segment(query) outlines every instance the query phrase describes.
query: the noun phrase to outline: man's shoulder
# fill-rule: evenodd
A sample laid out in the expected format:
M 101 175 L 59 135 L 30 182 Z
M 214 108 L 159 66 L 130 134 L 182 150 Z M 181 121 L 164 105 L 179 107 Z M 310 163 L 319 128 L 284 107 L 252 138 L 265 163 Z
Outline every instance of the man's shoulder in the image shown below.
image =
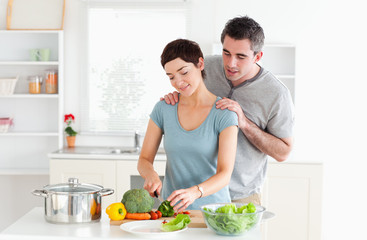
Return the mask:
M 260 77 L 263 79 L 264 83 L 267 88 L 272 88 L 274 93 L 275 92 L 281 93 L 283 94 L 289 91 L 289 90 L 285 84 L 271 72 L 265 69 L 263 69 L 263 71 Z
M 256 104 L 261 104 L 265 106 L 274 106 L 274 103 L 280 103 L 284 104 L 286 102 L 291 104 L 292 100 L 290 92 L 286 85 L 273 74 L 271 72 L 264 69 L 260 77 L 246 88 L 243 89 L 247 94 L 249 90 L 256 95 L 262 96 L 262 101 L 258 101 L 257 97 L 252 99 L 258 103 Z M 240 99 L 248 101 L 245 93 L 241 96 L 237 95 L 236 96 L 241 103 Z
M 222 56 L 220 55 L 207 55 L 209 56 L 205 56 L 204 62 L 206 63 L 204 64 L 222 64 Z
M 216 79 L 221 79 L 224 75 L 222 74 L 223 70 L 223 67 L 222 56 L 218 55 L 212 55 L 205 57 L 204 64 L 205 62 L 205 70 L 207 74 L 207 78 L 211 79 L 211 81 L 214 81 Z

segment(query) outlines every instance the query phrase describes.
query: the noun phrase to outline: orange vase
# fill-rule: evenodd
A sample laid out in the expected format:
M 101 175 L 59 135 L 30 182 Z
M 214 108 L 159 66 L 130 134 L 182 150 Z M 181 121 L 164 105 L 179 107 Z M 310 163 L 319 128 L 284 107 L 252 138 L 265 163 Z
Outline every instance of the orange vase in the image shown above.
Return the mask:
M 76 136 L 67 136 L 66 138 L 68 147 L 71 148 L 75 147 L 75 142 Z

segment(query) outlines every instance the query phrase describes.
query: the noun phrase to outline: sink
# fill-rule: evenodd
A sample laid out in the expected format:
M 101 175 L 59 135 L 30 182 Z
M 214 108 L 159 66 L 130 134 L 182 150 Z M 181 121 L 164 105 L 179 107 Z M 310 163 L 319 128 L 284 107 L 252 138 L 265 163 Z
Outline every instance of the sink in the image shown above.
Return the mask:
M 140 139 L 142 135 L 139 134 L 138 131 L 135 131 L 134 140 L 134 147 L 86 147 L 64 148 L 55 152 L 57 153 L 80 154 L 86 154 L 105 155 L 120 155 L 124 154 L 139 155 L 140 153 Z
M 127 154 L 138 153 L 136 154 L 140 153 L 140 148 L 134 149 L 136 148 L 132 149 L 123 149 L 115 148 L 117 149 L 113 149 L 109 152 L 112 154 L 120 154 L 129 153 Z
M 133 153 L 137 154 L 140 154 L 140 150 L 142 149 L 138 148 L 115 148 L 110 151 L 111 154 L 135 154 Z M 164 148 L 160 148 L 157 150 L 157 154 L 165 154 L 165 152 Z
M 121 147 L 123 148 L 115 147 L 77 147 L 73 148 L 65 148 L 57 151 L 56 153 L 77 154 L 90 154 L 103 155 L 107 155 L 132 154 L 139 154 L 140 152 L 140 148 L 128 147 Z
M 140 148 L 130 147 L 76 147 L 74 148 L 67 148 L 61 149 L 55 152 L 55 153 L 76 154 L 86 154 L 105 155 L 129 155 L 127 154 L 135 155 L 139 155 L 141 150 Z M 157 154 L 164 154 L 165 152 L 163 148 L 159 148 L 157 152 Z

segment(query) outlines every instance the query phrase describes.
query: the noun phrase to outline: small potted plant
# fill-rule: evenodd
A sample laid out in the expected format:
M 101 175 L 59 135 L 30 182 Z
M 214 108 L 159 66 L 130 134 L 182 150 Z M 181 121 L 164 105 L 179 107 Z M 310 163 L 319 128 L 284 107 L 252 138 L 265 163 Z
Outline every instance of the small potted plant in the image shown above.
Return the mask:
M 75 118 L 72 114 L 65 114 L 64 119 L 65 124 L 66 122 L 66 126 L 65 131 L 67 135 L 66 138 L 68 146 L 69 147 L 75 147 L 75 139 L 77 134 L 76 130 L 75 132 L 71 126 L 72 123 L 74 122 Z

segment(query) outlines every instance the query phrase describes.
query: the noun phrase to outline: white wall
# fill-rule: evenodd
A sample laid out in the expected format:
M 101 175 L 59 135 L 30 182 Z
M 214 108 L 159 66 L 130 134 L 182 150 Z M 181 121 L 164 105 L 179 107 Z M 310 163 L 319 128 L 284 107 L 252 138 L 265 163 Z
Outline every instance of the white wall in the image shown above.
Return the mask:
M 0 175 L 0 188 L 2 192 L 2 195 L 0 199 L 1 212 L 0 225 L 0 232 L 24 215 L 26 213 L 35 207 L 44 207 L 44 198 L 35 196 L 30 193 L 36 189 L 42 189 L 43 186 L 48 184 L 49 180 L 49 176 L 47 175 L 37 176 L 39 175 Z
M 201 45 L 205 54 L 210 53 L 212 42 L 218 42 L 222 28 L 229 18 L 246 14 L 255 19 L 264 27 L 267 43 L 293 43 L 297 46 L 296 67 L 296 119 L 297 117 L 295 157 L 298 161 L 322 161 L 325 165 L 323 217 L 323 239 L 365 239 L 364 227 L 367 197 L 362 184 L 367 182 L 363 164 L 367 159 L 364 152 L 367 131 L 365 126 L 367 97 L 365 84 L 366 76 L 364 75 L 367 37 L 365 24 L 367 20 L 363 1 L 357 0 L 344 1 L 334 0 L 263 0 L 259 1 L 241 0 L 190 0 L 194 7 L 191 19 L 193 27 L 190 31 L 190 37 Z M 80 29 L 79 0 L 67 0 L 65 24 L 65 112 L 75 114 L 78 120 L 80 109 L 80 76 L 78 64 L 80 60 L 78 50 L 81 43 L 77 40 Z M 93 138 L 86 136 L 79 136 L 79 144 L 89 144 L 101 142 L 100 138 Z M 0 0 L 0 28 L 5 29 L 5 18 L 3 14 L 7 0 Z M 129 141 L 121 138 L 121 142 Z

